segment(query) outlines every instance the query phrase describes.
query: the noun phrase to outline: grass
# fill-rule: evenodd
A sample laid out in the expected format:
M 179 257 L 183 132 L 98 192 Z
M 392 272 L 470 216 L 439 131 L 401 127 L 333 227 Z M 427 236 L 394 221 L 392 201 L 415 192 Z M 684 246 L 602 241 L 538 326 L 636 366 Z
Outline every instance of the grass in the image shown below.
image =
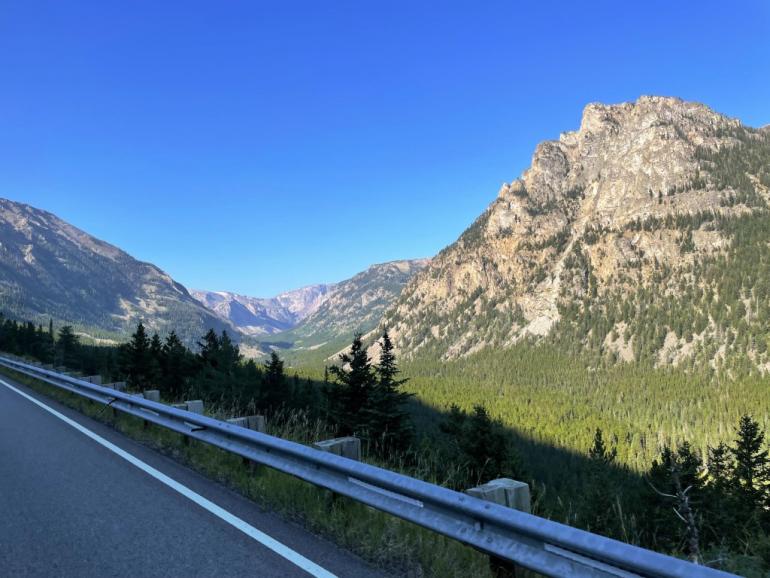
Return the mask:
M 114 428 L 126 436 L 165 454 L 210 478 L 227 486 L 263 507 L 279 514 L 355 553 L 376 566 L 400 576 L 415 577 L 429 576 L 455 578 L 491 576 L 486 556 L 471 548 L 343 497 L 331 500 L 329 492 L 267 467 L 252 468 L 244 464 L 242 458 L 198 441 L 185 444 L 183 436 L 156 426 L 145 429 L 141 419 L 123 413 L 115 417 L 101 405 L 5 368 L 0 368 L 0 372 L 44 395 Z M 330 436 L 321 423 L 309 420 L 306 414 L 298 412 L 275 419 L 268 426 L 268 433 L 302 443 L 307 443 Z M 231 415 L 225 407 L 206 412 L 213 417 L 222 419 Z

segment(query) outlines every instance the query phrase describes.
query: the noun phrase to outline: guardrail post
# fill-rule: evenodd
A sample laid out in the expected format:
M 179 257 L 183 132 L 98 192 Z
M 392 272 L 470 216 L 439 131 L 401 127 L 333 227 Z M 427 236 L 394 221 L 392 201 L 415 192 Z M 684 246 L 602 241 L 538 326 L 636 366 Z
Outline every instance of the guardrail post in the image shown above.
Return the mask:
M 361 461 L 361 439 L 350 436 L 348 437 L 336 438 L 328 440 L 324 440 L 313 443 L 313 448 L 326 452 L 357 461 Z M 330 509 L 338 498 L 338 493 L 328 490 L 325 494 L 327 501 L 327 505 Z
M 160 402 L 160 394 L 159 390 L 143 390 L 143 397 L 148 400 L 156 402 Z M 143 429 L 148 430 L 150 424 L 147 420 L 143 420 Z
M 266 420 L 264 415 L 253 415 L 249 416 L 239 417 L 228 419 L 228 423 L 263 433 L 266 433 Z M 252 473 L 257 473 L 259 464 L 245 457 L 243 459 L 244 465 L 248 466 Z
M 184 403 L 186 403 L 186 409 L 191 412 L 200 414 L 204 414 L 204 404 L 202 400 L 188 400 Z
M 312 445 L 316 449 L 327 452 L 350 459 L 361 461 L 361 439 L 350 436 L 316 442 Z
M 469 489 L 466 493 L 477 498 L 531 514 L 531 496 L 528 484 L 510 479 L 500 478 L 477 487 Z M 490 555 L 490 569 L 494 578 L 515 578 L 517 572 L 516 567 L 513 563 Z
M 175 408 L 178 405 L 182 405 L 182 409 L 186 409 L 188 411 L 199 414 L 204 414 L 204 404 L 202 400 L 187 400 L 182 404 L 175 404 Z M 191 442 L 191 438 L 185 434 L 183 438 L 185 446 L 189 446 Z

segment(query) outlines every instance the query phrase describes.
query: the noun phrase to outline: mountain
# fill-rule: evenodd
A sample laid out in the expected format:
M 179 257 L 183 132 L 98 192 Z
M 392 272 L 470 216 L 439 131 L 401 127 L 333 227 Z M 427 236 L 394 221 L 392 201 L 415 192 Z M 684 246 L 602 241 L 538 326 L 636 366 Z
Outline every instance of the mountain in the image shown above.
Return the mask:
M 355 332 L 366 333 L 376 328 L 384 311 L 394 303 L 408 282 L 430 262 L 426 259 L 396 261 L 375 265 L 349 279 L 328 287 L 328 291 L 321 300 L 316 310 L 291 330 L 273 335 L 265 343 L 271 342 L 296 353 L 310 353 L 313 358 L 321 359 L 335 353 L 348 344 Z
M 330 290 L 334 286 L 319 284 L 284 293 L 272 298 L 255 298 L 228 292 L 216 292 L 192 289 L 191 293 L 199 302 L 222 318 L 228 321 L 241 332 L 251 336 L 268 335 L 291 329 L 317 310 Z
M 600 359 L 734 368 L 770 368 L 770 250 L 770 130 L 750 128 L 701 104 L 664 97 L 641 97 L 637 102 L 614 105 L 590 104 L 585 108 L 579 130 L 537 145 L 530 168 L 519 178 L 503 185 L 494 201 L 476 221 L 407 285 L 395 305 L 384 314 L 380 327 L 390 327 L 402 356 L 459 358 L 487 348 L 506 348 L 524 339 L 553 342 L 572 352 L 587 352 Z
M 5 199 L 0 199 L 0 310 L 22 318 L 46 322 L 51 317 L 58 321 L 71 323 L 90 333 L 113 337 L 126 336 L 141 319 L 152 330 L 162 331 L 174 329 L 191 344 L 212 327 L 218 330 L 233 329 L 197 302 L 184 287 L 156 266 L 138 261 L 123 251 L 80 230 L 48 212 Z

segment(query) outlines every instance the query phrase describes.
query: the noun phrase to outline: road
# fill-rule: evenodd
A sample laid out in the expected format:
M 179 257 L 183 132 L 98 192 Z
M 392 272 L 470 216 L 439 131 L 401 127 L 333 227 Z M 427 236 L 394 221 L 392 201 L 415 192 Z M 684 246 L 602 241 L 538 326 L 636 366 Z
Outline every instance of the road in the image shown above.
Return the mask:
M 385 576 L 356 557 L 286 521 L 211 480 L 97 422 L 0 375 L 0 574 L 4 577 L 241 577 L 378 577 Z

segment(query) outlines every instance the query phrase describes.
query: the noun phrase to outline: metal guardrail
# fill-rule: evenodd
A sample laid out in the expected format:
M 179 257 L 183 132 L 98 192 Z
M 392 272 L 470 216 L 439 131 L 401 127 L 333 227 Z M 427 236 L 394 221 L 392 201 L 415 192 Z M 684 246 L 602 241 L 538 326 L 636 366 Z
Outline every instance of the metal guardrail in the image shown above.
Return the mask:
M 640 548 L 508 508 L 387 470 L 337 456 L 302 445 L 104 387 L 5 357 L 0 357 L 0 365 L 155 424 L 270 467 L 461 542 L 495 557 L 551 577 L 572 576 L 583 577 L 718 578 L 733 575 Z

